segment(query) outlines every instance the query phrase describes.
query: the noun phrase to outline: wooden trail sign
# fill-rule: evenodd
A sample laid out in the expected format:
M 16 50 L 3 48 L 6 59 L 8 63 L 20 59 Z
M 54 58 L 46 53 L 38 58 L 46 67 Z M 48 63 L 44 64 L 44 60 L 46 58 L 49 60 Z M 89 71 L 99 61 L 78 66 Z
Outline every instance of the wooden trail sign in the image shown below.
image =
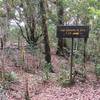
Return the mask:
M 63 26 L 59 25 L 61 26 L 57 26 L 57 37 L 60 38 L 88 38 L 89 34 L 89 26 Z
M 66 26 L 60 25 L 58 26 L 57 27 L 57 36 L 59 39 L 62 38 L 71 38 L 72 39 L 71 52 L 71 61 L 70 74 L 70 83 L 74 82 L 73 81 L 72 75 L 73 71 L 72 72 L 73 62 L 73 52 L 74 38 L 83 38 L 84 40 L 84 60 L 83 58 L 84 62 L 84 69 L 85 67 L 85 60 L 86 62 L 85 58 L 86 54 L 85 48 L 86 50 L 86 45 L 87 39 L 89 36 L 89 26 Z

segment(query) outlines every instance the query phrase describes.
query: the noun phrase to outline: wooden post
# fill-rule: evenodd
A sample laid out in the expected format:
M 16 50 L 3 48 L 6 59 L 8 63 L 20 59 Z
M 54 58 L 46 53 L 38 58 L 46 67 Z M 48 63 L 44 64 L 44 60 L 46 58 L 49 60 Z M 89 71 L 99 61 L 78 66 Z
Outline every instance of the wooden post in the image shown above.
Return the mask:
M 71 54 L 71 62 L 70 75 L 70 83 L 72 83 L 73 79 L 72 78 L 72 74 L 73 62 L 73 48 L 74 38 L 72 36 L 72 41 Z
M 83 61 L 84 59 L 84 66 L 83 64 L 84 69 L 84 73 L 86 77 L 86 72 L 85 74 L 86 70 L 86 48 L 87 38 L 84 38 L 84 56 Z

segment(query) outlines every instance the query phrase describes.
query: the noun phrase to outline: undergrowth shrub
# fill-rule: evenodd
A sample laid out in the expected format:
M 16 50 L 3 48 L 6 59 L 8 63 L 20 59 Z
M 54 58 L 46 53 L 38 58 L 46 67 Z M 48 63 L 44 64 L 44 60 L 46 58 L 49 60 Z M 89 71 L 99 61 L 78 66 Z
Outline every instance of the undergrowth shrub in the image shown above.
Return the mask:
M 8 72 L 2 73 L 4 74 L 3 79 L 4 77 L 5 81 L 11 82 L 17 79 L 16 73 L 12 71 L 13 72 Z M 0 74 L 0 78 L 2 78 L 2 74 L 1 72 Z
M 96 75 L 99 76 L 100 76 L 100 64 L 96 64 L 95 69 Z
M 3 80 L 0 84 L 0 90 L 1 92 L 6 90 L 9 89 L 10 86 L 12 82 L 16 82 L 17 78 L 16 73 L 12 72 L 5 72 L 3 76 Z M 0 77 L 2 80 L 2 74 L 0 72 Z
M 11 82 L 17 79 L 16 73 L 12 71 L 11 73 L 9 72 L 5 73 L 5 80 Z
M 57 80 L 61 86 L 65 87 L 69 85 L 70 83 L 70 78 L 69 74 L 70 74 L 68 70 L 67 72 L 64 68 L 60 73 Z
M 49 75 L 50 69 L 52 65 L 49 63 L 45 63 L 44 67 L 43 65 L 43 69 L 45 76 L 46 80 L 48 80 L 50 76 Z

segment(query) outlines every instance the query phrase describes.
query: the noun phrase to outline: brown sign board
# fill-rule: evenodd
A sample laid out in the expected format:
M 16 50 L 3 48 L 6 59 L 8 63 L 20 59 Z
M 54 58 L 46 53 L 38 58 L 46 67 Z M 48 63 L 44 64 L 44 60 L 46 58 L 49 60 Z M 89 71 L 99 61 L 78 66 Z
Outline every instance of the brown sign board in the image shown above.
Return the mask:
M 59 25 L 61 26 L 57 26 L 57 37 L 60 38 L 88 38 L 89 36 L 89 26 L 67 26 Z

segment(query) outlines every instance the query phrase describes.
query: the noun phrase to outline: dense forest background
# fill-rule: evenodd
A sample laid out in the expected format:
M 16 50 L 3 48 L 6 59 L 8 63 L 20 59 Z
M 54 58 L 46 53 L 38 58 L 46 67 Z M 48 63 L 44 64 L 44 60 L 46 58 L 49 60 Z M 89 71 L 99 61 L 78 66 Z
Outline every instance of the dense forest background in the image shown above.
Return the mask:
M 89 36 L 88 40 L 86 44 L 85 66 L 86 68 L 82 67 L 84 66 L 84 39 L 74 39 L 74 48 L 73 52 L 74 58 L 73 78 L 74 78 L 78 75 L 79 75 L 78 79 L 74 79 L 76 83 L 76 80 L 81 80 L 83 83 L 86 79 L 87 74 L 88 75 L 92 75 L 88 72 L 92 72 L 93 75 L 95 75 L 97 80 L 100 75 L 100 1 L 98 0 L 0 0 L 0 44 L 1 48 L 0 53 L 0 91 L 5 89 L 5 82 L 8 87 L 11 87 L 7 85 L 9 84 L 13 84 L 8 82 L 10 82 L 15 81 L 15 77 L 19 77 L 24 73 L 24 78 L 20 78 L 25 79 L 25 86 L 24 84 L 25 89 L 25 100 L 31 100 L 30 99 L 30 93 L 28 88 L 29 80 L 28 81 L 29 76 L 25 73 L 28 73 L 32 75 L 36 78 L 38 78 L 34 81 L 36 81 L 42 77 L 42 81 L 47 84 L 52 83 L 51 79 L 55 80 L 63 86 L 68 85 L 69 81 L 70 66 L 71 46 L 71 39 L 69 38 L 64 39 L 60 38 L 57 38 L 57 27 L 58 25 L 75 26 L 89 26 Z M 36 99 L 31 99 L 32 100 L 41 100 L 34 98 Z M 66 99 L 56 99 L 58 100 L 64 100 Z M 47 99 L 40 99 L 43 100 L 49 100 Z M 78 99 L 81 100 L 87 100 L 85 99 Z M 70 100 L 75 100 L 73 99 L 67 99 Z M 95 100 L 100 100 L 98 99 L 92 99 Z M 11 99 L 6 99 L 8 100 L 13 100 Z M 24 99 L 18 99 L 20 100 L 24 100 Z M 27 77 L 26 79 L 25 77 L 26 75 Z M 16 68 L 17 72 L 15 70 Z

